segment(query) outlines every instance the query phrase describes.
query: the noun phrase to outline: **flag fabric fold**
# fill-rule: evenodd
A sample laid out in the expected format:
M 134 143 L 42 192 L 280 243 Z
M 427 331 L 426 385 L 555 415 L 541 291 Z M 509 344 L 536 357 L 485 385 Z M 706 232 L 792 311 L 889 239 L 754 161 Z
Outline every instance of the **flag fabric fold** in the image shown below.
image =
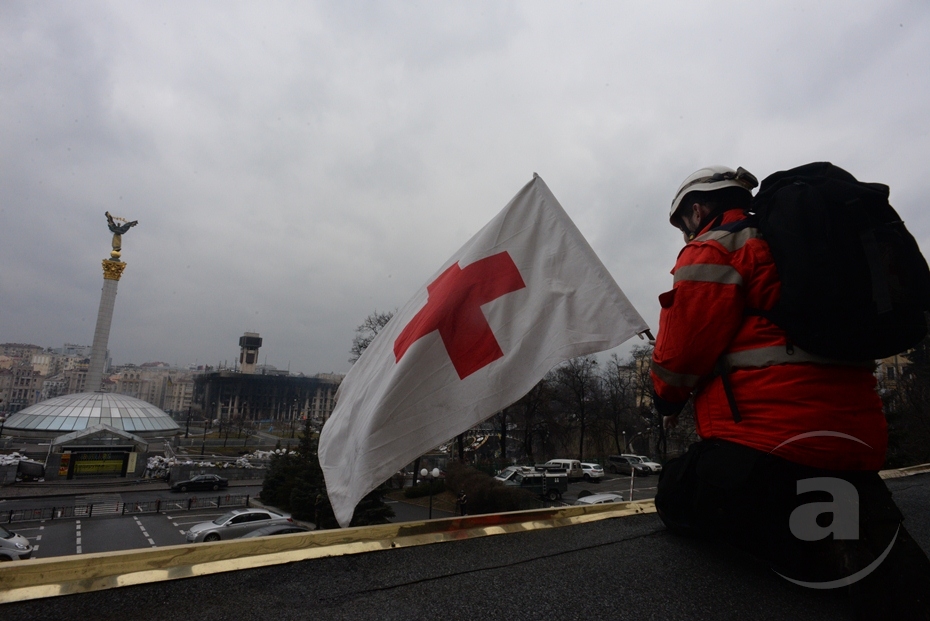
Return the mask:
M 520 399 L 557 364 L 572 358 L 610 349 L 649 328 L 540 177 L 535 176 L 502 211 L 447 261 L 379 333 L 345 377 L 337 393 L 336 405 L 319 438 L 319 458 L 336 518 L 342 527 L 349 526 L 356 505 L 365 495 L 413 460 Z

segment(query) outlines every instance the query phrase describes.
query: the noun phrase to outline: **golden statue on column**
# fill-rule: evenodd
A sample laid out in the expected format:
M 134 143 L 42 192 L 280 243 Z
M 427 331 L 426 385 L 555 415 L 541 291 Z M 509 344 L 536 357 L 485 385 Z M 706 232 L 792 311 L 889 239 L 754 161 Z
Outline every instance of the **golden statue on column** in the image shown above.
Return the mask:
M 126 219 L 112 216 L 108 211 L 105 213 L 108 223 L 109 230 L 113 233 L 111 257 L 116 261 L 120 260 L 121 252 L 121 235 L 127 233 L 129 229 L 138 224 L 138 221 L 127 221 Z M 124 224 L 117 224 L 117 220 L 123 223 Z

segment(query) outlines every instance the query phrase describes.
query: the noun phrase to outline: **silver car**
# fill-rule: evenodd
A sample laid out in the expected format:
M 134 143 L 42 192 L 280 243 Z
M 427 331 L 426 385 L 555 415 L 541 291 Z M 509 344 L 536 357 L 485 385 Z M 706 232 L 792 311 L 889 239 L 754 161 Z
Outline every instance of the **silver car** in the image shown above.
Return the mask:
M 31 557 L 33 549 L 27 538 L 26 538 L 11 531 L 0 525 L 0 562 L 14 560 L 25 560 Z
M 195 524 L 186 532 L 186 539 L 189 543 L 198 542 L 208 542 L 221 540 L 233 539 L 260 528 L 272 525 L 294 523 L 290 516 L 284 515 L 265 509 L 249 509 L 236 509 L 220 516 L 212 521 Z
M 600 493 L 596 494 L 591 494 L 577 499 L 575 505 L 581 506 L 586 505 L 603 504 L 617 502 L 622 502 L 623 498 L 622 494 L 614 493 Z

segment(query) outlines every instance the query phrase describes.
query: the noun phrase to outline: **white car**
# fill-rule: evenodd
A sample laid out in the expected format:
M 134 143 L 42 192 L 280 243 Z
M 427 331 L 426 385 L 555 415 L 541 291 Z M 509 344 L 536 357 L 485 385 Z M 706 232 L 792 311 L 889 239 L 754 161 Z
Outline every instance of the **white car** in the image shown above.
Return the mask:
M 642 465 L 649 469 L 651 473 L 656 474 L 662 471 L 662 465 L 656 462 L 645 456 L 635 455 L 630 455 L 626 454 L 622 456 L 629 457 L 633 457 L 637 458 Z
M 587 481 L 599 483 L 604 476 L 604 468 L 598 464 L 594 463 L 581 462 L 581 466 L 583 473 L 583 479 Z
M 624 500 L 622 494 L 612 493 L 599 493 L 597 494 L 591 494 L 577 499 L 574 505 L 586 505 L 601 504 L 617 502 L 621 502 Z

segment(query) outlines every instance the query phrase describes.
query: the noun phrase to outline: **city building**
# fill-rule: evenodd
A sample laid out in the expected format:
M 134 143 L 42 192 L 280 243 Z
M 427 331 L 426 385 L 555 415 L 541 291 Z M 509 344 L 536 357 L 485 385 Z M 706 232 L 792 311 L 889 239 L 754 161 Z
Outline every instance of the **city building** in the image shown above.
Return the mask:
M 6 414 L 15 413 L 41 400 L 44 377 L 37 371 L 33 370 L 31 363 L 25 362 L 20 362 L 7 369 L 0 369 L 0 407 L 0 411 Z
M 222 423 L 227 421 L 278 422 L 282 424 L 295 426 L 309 416 L 315 427 L 321 427 L 332 412 L 335 402 L 335 393 L 343 376 L 326 374 L 311 376 L 276 374 L 250 374 L 227 370 L 221 370 L 196 376 L 194 380 L 193 403 L 210 419 Z

